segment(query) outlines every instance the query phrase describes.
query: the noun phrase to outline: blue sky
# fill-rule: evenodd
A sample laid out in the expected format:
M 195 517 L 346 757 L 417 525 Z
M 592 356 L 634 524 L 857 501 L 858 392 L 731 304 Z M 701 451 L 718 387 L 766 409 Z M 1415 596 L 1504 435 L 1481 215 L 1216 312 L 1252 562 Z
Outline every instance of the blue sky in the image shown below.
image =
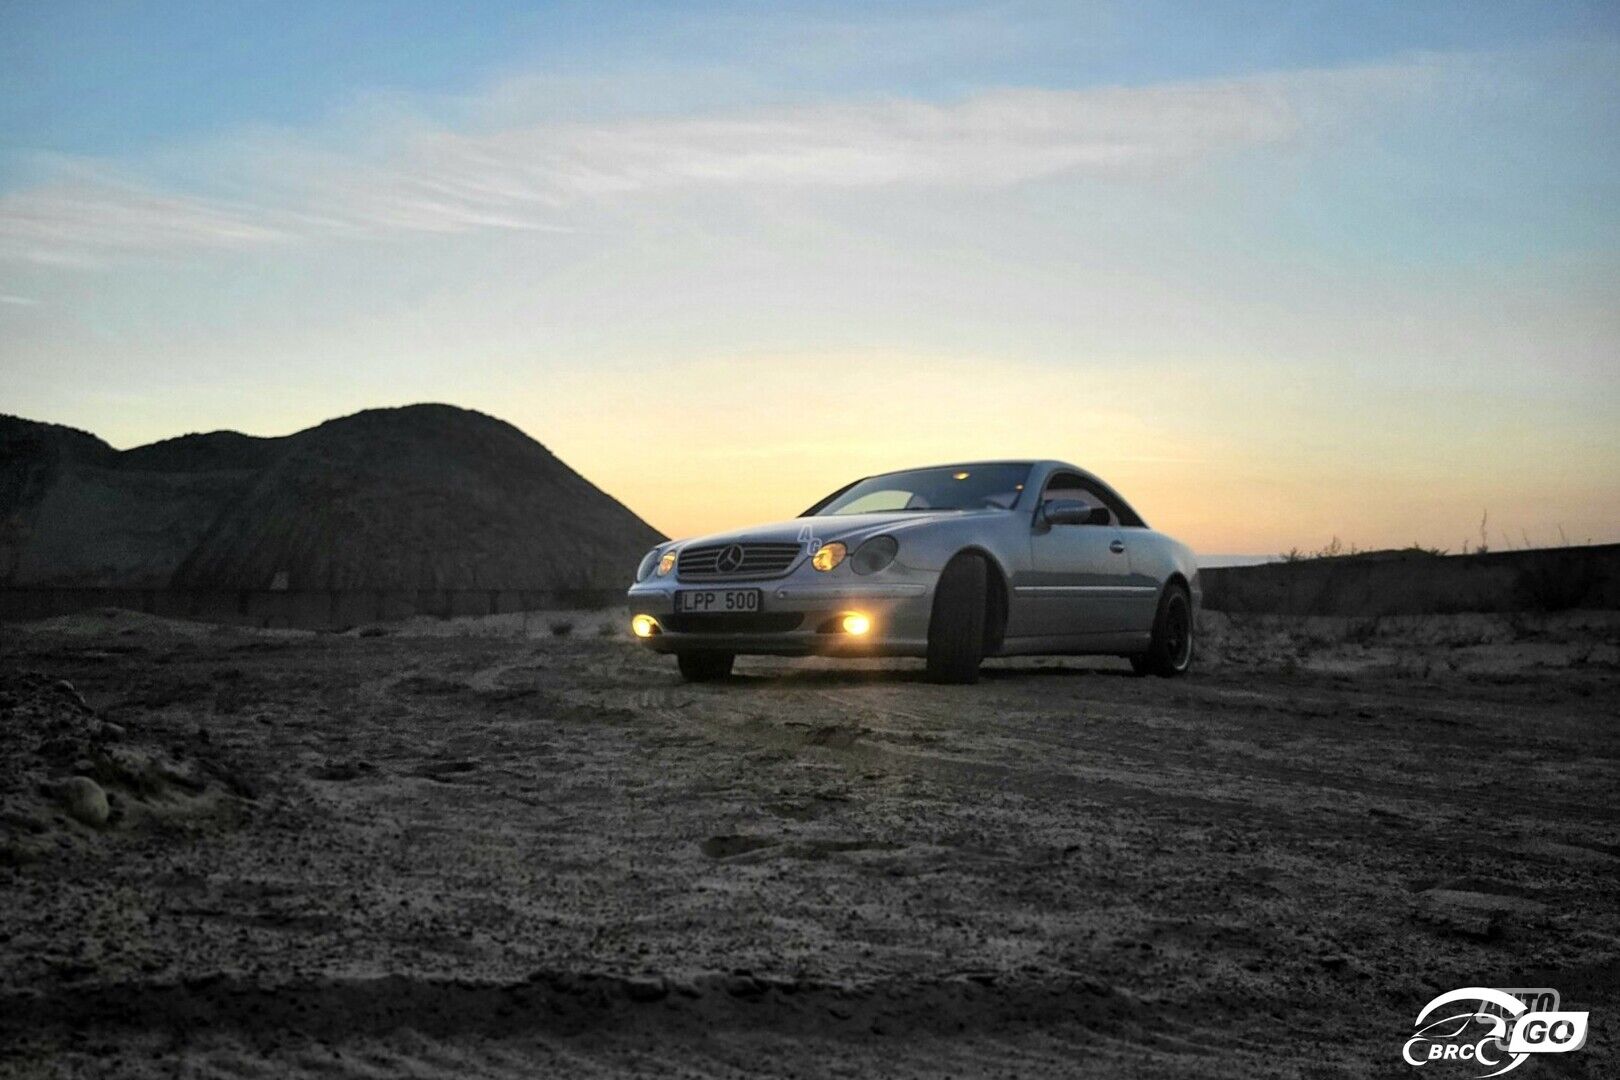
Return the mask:
M 197 428 L 279 433 L 366 406 L 443 399 L 510 418 L 672 534 L 783 514 L 860 471 L 957 456 L 1056 455 L 1085 461 L 1130 491 L 1152 519 L 1209 551 L 1264 551 L 1324 542 L 1461 544 L 1486 507 L 1513 544 L 1567 535 L 1615 540 L 1620 514 L 1620 7 L 1550 3 L 725 5 L 7 3 L 0 19 L 0 410 L 86 427 L 123 446 Z M 747 464 L 724 493 L 703 488 L 717 461 Z M 638 432 L 668 427 L 681 426 L 650 464 Z M 1014 405 L 1032 388 L 1037 419 Z
M 320 120 L 355 97 L 379 91 L 436 95 L 473 93 L 493 79 L 540 70 L 655 83 L 661 74 L 675 95 L 638 104 L 680 107 L 680 75 L 696 68 L 731 69 L 737 91 L 753 102 L 878 93 L 948 96 L 1002 84 L 1074 87 L 1210 78 L 1273 70 L 1358 64 L 1405 53 L 1520 49 L 1540 43 L 1567 44 L 1620 35 L 1620 8 L 1611 3 L 1283 3 L 988 5 L 978 10 L 947 4 L 778 5 L 561 4 L 347 0 L 339 4 L 230 0 L 207 3 L 64 2 L 7 4 L 0 15 L 0 138 L 9 156 L 33 153 L 98 154 L 135 152 L 161 141 L 223 132 L 245 123 L 302 124 Z M 958 19 L 960 40 L 937 45 L 930 34 Z

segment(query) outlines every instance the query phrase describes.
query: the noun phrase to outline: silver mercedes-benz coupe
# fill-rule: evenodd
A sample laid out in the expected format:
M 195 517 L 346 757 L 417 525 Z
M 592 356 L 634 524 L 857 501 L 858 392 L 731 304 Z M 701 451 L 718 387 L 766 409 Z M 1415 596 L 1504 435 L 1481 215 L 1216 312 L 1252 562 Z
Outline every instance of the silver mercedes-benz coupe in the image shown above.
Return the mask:
M 1057 460 L 978 462 L 907 470 L 867 477 L 839 489 L 790 521 L 661 544 L 643 558 L 629 593 L 632 632 L 649 648 L 676 656 L 682 676 L 693 681 L 725 678 L 738 654 L 922 657 L 935 682 L 973 683 L 985 657 L 1038 654 L 1100 654 L 1127 657 L 1138 674 L 1180 675 L 1192 664 L 1194 619 L 1201 593 L 1194 554 L 1184 544 L 1151 529 L 1117 493 L 1095 475 Z

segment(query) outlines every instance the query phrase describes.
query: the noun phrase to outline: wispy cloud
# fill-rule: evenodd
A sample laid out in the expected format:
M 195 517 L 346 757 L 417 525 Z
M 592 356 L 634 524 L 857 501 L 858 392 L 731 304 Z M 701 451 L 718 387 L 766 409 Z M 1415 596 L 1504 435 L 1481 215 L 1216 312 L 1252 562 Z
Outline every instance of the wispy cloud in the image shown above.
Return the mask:
M 198 248 L 239 247 L 286 240 L 289 235 L 271 222 L 276 215 L 256 206 L 233 207 L 194 197 L 144 190 L 132 184 L 102 181 L 53 185 L 0 197 L 0 253 L 30 261 L 73 265 L 116 254 Z
M 16 306 L 37 306 L 40 302 L 36 299 L 12 294 L 0 294 L 0 304 Z
M 0 256 L 39 262 L 96 262 L 125 255 L 219 248 L 249 248 L 331 236 L 566 228 L 568 207 L 673 189 L 758 187 L 852 189 L 908 185 L 994 188 L 1062 174 L 1133 178 L 1174 173 L 1230 152 L 1292 139 L 1320 116 L 1321 107 L 1416 84 L 1430 73 L 1424 64 L 1149 87 L 1061 91 L 1021 89 L 987 92 L 948 104 L 900 99 L 677 117 L 540 124 L 463 132 L 422 120 L 371 134 L 362 150 L 323 149 L 321 138 L 242 136 L 200 149 L 197 190 L 230 189 L 228 200 L 143 179 L 139 168 L 81 167 L 59 180 L 0 196 Z

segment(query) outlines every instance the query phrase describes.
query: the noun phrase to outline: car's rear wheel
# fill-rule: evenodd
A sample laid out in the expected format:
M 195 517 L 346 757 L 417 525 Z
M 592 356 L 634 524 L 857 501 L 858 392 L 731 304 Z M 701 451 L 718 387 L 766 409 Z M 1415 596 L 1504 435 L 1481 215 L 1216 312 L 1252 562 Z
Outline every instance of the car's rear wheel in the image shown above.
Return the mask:
M 735 657 L 733 653 L 709 651 L 683 651 L 676 654 L 680 674 L 685 681 L 692 682 L 713 681 L 726 678 L 731 674 Z
M 1146 653 L 1129 657 L 1136 674 L 1173 677 L 1185 674 L 1191 665 L 1194 641 L 1194 623 L 1190 596 L 1185 586 L 1175 583 L 1167 587 L 1162 594 L 1156 615 L 1149 649 Z
M 977 682 L 984 647 L 988 569 L 982 555 L 964 554 L 952 560 L 942 573 L 936 588 L 928 633 L 927 674 L 931 682 L 966 684 Z

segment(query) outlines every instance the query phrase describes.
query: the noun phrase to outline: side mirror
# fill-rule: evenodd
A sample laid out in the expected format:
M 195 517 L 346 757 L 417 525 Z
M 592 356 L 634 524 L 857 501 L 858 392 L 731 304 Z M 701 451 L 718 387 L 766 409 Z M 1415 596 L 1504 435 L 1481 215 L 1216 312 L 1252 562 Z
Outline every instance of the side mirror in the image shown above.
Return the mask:
M 1043 515 L 1046 523 L 1050 525 L 1108 525 L 1110 520 L 1109 511 L 1104 507 L 1094 506 L 1080 499 L 1059 499 L 1047 500 L 1043 507 Z

